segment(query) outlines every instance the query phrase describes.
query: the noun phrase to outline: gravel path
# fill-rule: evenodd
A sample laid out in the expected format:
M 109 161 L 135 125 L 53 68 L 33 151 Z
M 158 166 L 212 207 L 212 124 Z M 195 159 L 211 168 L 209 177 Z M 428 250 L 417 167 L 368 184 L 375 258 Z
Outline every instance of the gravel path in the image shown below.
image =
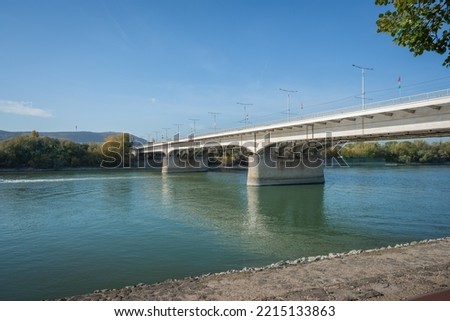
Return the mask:
M 169 280 L 155 284 L 140 284 L 119 289 L 100 290 L 90 294 L 68 297 L 62 300 L 233 300 L 399 300 L 410 299 L 431 293 L 450 290 L 450 237 L 441 239 L 414 242 L 381 249 L 334 254 L 328 256 L 304 258 L 293 261 L 280 262 L 264 268 L 226 272 L 177 280 Z

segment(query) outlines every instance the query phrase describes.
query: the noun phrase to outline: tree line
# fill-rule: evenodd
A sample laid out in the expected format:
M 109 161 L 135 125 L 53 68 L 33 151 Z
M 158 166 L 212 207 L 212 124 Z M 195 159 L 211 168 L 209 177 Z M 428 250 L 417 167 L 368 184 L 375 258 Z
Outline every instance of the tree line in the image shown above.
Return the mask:
M 11 139 L 0 142 L 0 168 L 7 169 L 19 169 L 23 168 L 40 169 L 57 169 L 70 168 L 93 167 L 117 167 L 125 164 L 129 164 L 130 157 L 123 157 L 130 154 L 131 143 L 129 134 L 122 134 L 106 137 L 104 144 L 92 143 L 78 143 L 67 140 L 63 140 L 47 137 L 40 137 L 38 132 L 34 131 L 28 136 L 18 136 Z
M 348 143 L 339 151 L 339 155 L 345 159 L 360 158 L 383 159 L 387 162 L 404 164 L 415 163 L 445 163 L 450 162 L 450 142 L 435 142 L 429 143 L 423 140 L 416 140 L 412 141 L 391 141 L 383 144 L 375 142 L 366 142 Z
M 128 133 L 106 137 L 104 144 L 92 143 L 88 144 L 46 137 L 40 137 L 38 132 L 34 131 L 28 136 L 19 136 L 0 142 L 0 169 L 19 169 L 23 168 L 42 169 L 55 169 L 89 167 L 99 167 L 108 168 L 129 167 L 133 166 L 136 160 L 132 155 L 132 142 Z M 346 159 L 382 159 L 387 162 L 408 164 L 413 163 L 450 163 L 450 142 L 434 142 L 430 143 L 423 140 L 416 140 L 412 141 L 392 141 L 384 143 L 368 142 L 346 143 L 342 149 L 334 148 L 327 150 L 326 156 L 340 156 Z

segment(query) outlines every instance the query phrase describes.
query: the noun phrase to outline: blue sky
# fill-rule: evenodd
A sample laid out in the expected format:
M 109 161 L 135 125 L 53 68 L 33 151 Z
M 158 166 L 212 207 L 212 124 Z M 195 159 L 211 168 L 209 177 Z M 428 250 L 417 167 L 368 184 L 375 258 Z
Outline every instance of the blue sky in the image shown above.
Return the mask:
M 376 33 L 376 18 L 386 8 L 374 6 L 374 0 L 315 1 L 261 0 L 146 0 L 98 0 L 48 1 L 0 0 L 0 130 L 74 131 L 126 131 L 147 139 L 164 136 L 166 127 L 169 137 L 175 133 L 180 123 L 181 137 L 191 133 L 195 118 L 197 132 L 214 130 L 213 113 L 217 113 L 217 128 L 224 129 L 243 126 L 244 110 L 237 102 L 253 104 L 247 107 L 249 123 L 253 124 L 287 118 L 287 95 L 280 88 L 298 91 L 290 96 L 292 116 L 360 104 L 361 72 L 353 64 L 374 68 L 366 73 L 367 102 L 442 89 L 450 87 L 450 70 L 442 66 L 444 57 L 432 52 L 414 58 L 408 49 L 395 46 L 390 36 Z M 402 90 L 398 90 L 397 80 L 400 75 Z

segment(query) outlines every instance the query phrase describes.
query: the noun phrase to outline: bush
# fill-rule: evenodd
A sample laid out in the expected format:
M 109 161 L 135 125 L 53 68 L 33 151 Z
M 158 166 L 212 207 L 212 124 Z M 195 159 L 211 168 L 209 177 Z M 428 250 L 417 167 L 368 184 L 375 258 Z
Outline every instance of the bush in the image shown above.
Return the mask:
M 101 159 L 101 154 L 100 147 L 96 144 L 80 144 L 70 141 L 56 139 L 48 137 L 40 137 L 38 133 L 34 131 L 31 136 L 19 136 L 6 141 L 0 142 L 0 168 L 25 168 L 48 169 L 58 169 L 66 167 L 96 167 L 100 165 Z

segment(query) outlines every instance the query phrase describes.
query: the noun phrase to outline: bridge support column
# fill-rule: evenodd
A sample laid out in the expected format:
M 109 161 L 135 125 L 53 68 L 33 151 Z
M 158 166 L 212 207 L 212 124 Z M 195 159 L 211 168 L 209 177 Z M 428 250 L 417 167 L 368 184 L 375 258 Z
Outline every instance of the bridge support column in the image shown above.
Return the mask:
M 292 149 L 289 151 L 274 146 L 267 147 L 250 157 L 248 168 L 247 186 L 278 185 L 320 184 L 324 183 L 324 162 L 319 156 L 316 149 L 308 149 L 296 152 Z
M 164 156 L 163 161 L 162 169 L 162 173 L 190 172 L 203 172 L 208 170 L 208 162 L 207 153 L 200 152 L 196 153 L 192 151 L 173 151 L 168 154 Z

